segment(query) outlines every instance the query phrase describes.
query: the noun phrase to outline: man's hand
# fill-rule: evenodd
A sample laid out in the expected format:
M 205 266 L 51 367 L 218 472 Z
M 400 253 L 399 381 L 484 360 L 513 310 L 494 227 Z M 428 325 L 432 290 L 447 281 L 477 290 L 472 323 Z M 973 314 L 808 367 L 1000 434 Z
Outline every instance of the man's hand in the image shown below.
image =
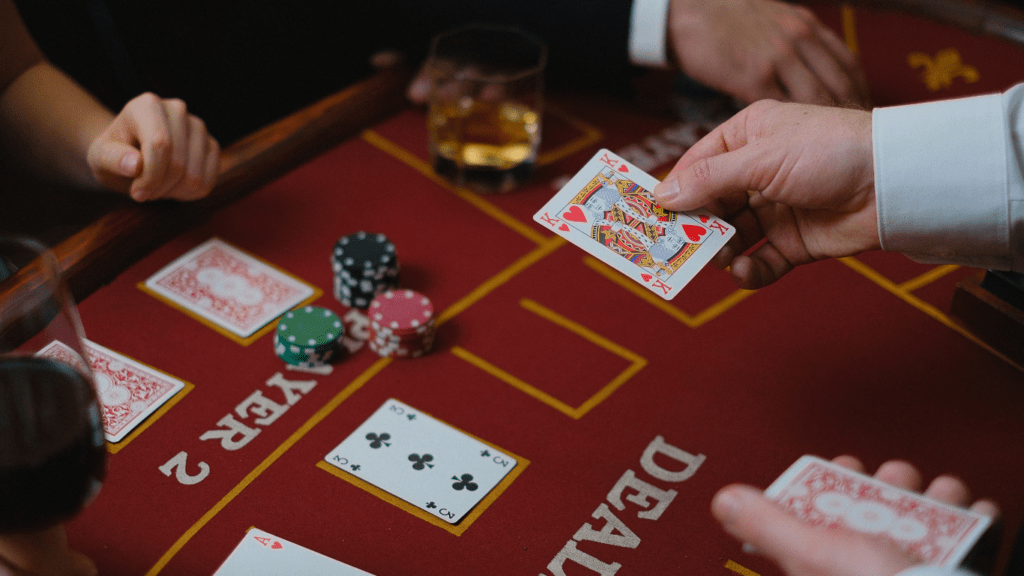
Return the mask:
M 866 106 L 869 100 L 867 83 L 856 57 L 836 34 L 826 27 L 807 8 L 773 0 L 672 0 L 669 9 L 668 37 L 671 51 L 682 70 L 700 82 L 748 103 L 767 98 L 806 103 Z
M 187 112 L 185 103 L 177 99 L 162 99 L 150 93 L 145 93 L 131 100 L 109 126 L 90 144 L 87 159 L 93 175 L 100 184 L 117 191 L 126 192 L 138 202 L 163 198 L 182 200 L 194 200 L 206 196 L 214 186 L 218 173 L 220 150 L 218 143 L 209 135 L 202 120 Z
M 870 112 L 768 101 L 759 101 L 738 113 L 688 150 L 653 193 L 660 204 L 669 210 L 690 210 L 703 207 L 732 223 L 738 232 L 711 262 L 720 269 L 729 266 L 738 286 L 752 290 L 770 284 L 798 265 L 829 257 L 843 257 L 880 247 L 876 215 Z M 762 241 L 766 240 L 748 256 L 742 254 Z
M 921 562 L 887 539 L 844 529 L 826 529 L 810 527 L 763 496 L 761 491 L 748 486 L 732 485 L 722 489 L 712 500 L 712 512 L 728 533 L 778 564 L 788 576 L 892 576 Z M 966 484 L 951 476 L 938 476 L 924 492 L 925 496 L 956 506 L 967 507 L 972 499 Z M 904 489 L 918 491 L 922 485 L 921 475 L 912 465 L 901 461 L 888 461 L 875 472 L 875 478 Z M 992 501 L 980 500 L 971 505 L 973 511 L 995 517 L 1000 511 Z M 863 473 L 864 467 L 856 458 L 842 456 L 832 460 L 838 464 Z

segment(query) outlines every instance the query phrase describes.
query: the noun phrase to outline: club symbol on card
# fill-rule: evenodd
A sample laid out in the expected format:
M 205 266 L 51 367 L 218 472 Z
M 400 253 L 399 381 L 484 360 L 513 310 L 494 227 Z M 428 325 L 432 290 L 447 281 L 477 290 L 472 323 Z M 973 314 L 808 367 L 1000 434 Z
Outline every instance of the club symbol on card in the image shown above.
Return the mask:
M 478 489 L 478 484 L 472 482 L 473 478 L 472 474 L 462 474 L 460 478 L 453 475 L 452 479 L 457 481 L 452 486 L 454 490 L 460 491 L 464 489 L 470 491 L 474 491 Z
M 411 421 L 416 419 L 416 415 L 411 413 L 406 416 L 408 420 L 410 420 Z
M 354 464 L 349 467 L 354 471 L 358 471 L 361 469 L 361 465 L 357 464 Z
M 429 509 L 437 508 L 437 506 L 433 501 L 426 503 L 426 507 Z
M 434 468 L 434 465 L 429 463 L 434 460 L 431 454 L 427 453 L 420 455 L 413 453 L 408 456 L 408 460 L 415 463 L 411 467 L 416 470 L 422 470 L 426 467 Z
M 487 457 L 491 456 L 491 453 L 487 450 L 486 449 L 480 452 L 481 457 Z
M 370 441 L 370 448 L 377 449 L 383 446 L 389 447 L 391 445 L 387 441 L 391 439 L 391 435 L 385 432 L 380 434 L 372 433 L 368 433 L 365 438 Z

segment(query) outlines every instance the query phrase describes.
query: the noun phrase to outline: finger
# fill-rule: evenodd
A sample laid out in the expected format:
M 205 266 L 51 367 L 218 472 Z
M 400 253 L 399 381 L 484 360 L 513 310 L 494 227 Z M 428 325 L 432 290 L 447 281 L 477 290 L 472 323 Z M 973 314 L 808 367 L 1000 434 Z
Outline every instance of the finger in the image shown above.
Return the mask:
M 168 162 L 162 179 L 151 185 L 155 197 L 175 197 L 175 193 L 183 187 L 188 187 L 183 181 L 186 174 L 190 154 L 189 149 L 191 142 L 191 116 L 187 112 L 185 103 L 179 99 L 168 99 L 162 101 L 170 140 L 167 152 L 168 156 Z
M 127 120 L 134 139 L 138 142 L 143 159 L 143 169 L 131 186 L 130 196 L 138 202 L 157 197 L 158 185 L 163 181 L 170 162 L 170 150 L 171 138 L 163 105 L 155 95 L 145 94 L 132 100 L 125 108 L 130 113 Z
M 730 485 L 719 491 L 713 498 L 711 506 L 712 513 L 726 532 L 755 550 L 760 554 L 773 558 L 802 558 L 818 539 L 817 534 L 799 519 L 787 513 L 765 497 L 755 488 L 742 485 Z
M 943 475 L 935 478 L 924 492 L 924 495 L 935 500 L 960 507 L 967 507 L 971 502 L 971 494 L 966 484 L 957 478 L 949 475 Z
M 892 460 L 884 463 L 879 467 L 874 476 L 877 479 L 888 484 L 904 489 L 914 491 L 919 491 L 923 484 L 923 479 L 920 473 L 914 466 L 907 462 L 898 460 Z
M 970 506 L 970 510 L 977 513 L 982 514 L 991 518 L 998 518 L 1001 512 L 998 506 L 994 501 L 987 499 L 980 499 Z
M 798 50 L 802 60 L 807 68 L 814 76 L 823 89 L 825 100 L 817 103 L 832 105 L 851 102 L 860 103 L 860 98 L 848 73 L 835 58 L 832 52 L 815 37 L 798 45 Z
M 407 89 L 407 98 L 412 102 L 418 104 L 423 104 L 427 102 L 429 98 L 431 87 L 431 79 L 425 65 L 410 83 Z
M 741 288 L 752 290 L 763 288 L 776 281 L 794 268 L 793 264 L 789 262 L 781 252 L 770 242 L 766 242 L 748 256 L 736 258 L 731 269 L 734 280 Z
M 207 153 L 207 157 L 204 172 L 204 188 L 207 194 L 212 190 L 216 183 L 220 173 L 220 157 L 221 149 L 218 142 L 212 136 L 208 136 Z
M 758 158 L 760 151 L 748 146 L 743 146 L 735 150 L 698 157 L 688 166 L 676 174 L 670 174 L 663 182 L 656 186 L 654 192 L 655 198 L 661 206 L 669 210 L 682 211 L 693 210 L 707 205 L 718 199 L 734 204 L 741 202 L 747 196 L 747 190 L 760 188 L 755 182 L 758 178 L 757 167 L 766 164 Z
M 182 200 L 192 200 L 204 196 L 208 190 L 206 186 L 206 167 L 208 155 L 208 147 L 211 140 L 206 131 L 205 126 L 199 118 L 193 116 L 189 117 L 188 151 L 185 172 L 177 186 L 169 191 L 168 196 Z
M 857 458 L 851 455 L 841 455 L 832 459 L 833 463 L 848 469 L 858 472 L 863 473 L 865 470 L 863 463 Z
M 126 178 L 136 178 L 142 170 L 142 155 L 138 149 L 126 143 L 108 140 L 89 150 L 89 162 L 94 171 L 102 171 L 108 175 Z
M 801 103 L 820 104 L 829 104 L 833 101 L 831 94 L 821 80 L 812 70 L 800 55 L 795 52 L 777 65 L 777 74 L 790 100 Z
M 823 26 L 818 28 L 818 37 L 822 44 L 828 48 L 836 60 L 843 67 L 851 81 L 858 100 L 852 103 L 868 109 L 870 102 L 870 89 L 863 69 L 857 57 L 842 39 L 829 28 Z

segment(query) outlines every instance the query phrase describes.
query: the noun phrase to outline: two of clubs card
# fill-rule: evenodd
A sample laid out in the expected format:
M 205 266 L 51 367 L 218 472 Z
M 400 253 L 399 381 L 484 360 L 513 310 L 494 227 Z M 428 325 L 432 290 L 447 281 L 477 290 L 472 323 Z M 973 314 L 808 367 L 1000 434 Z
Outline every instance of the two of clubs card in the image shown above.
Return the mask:
M 515 458 L 483 442 L 397 400 L 390 399 L 325 457 L 325 462 L 449 524 L 457 524 L 495 488 L 519 464 Z
M 701 270 L 735 233 L 734 227 L 705 210 L 673 212 L 659 206 L 651 193 L 658 180 L 608 150 L 602 149 L 553 197 L 533 216 L 535 220 L 663 298 L 670 301 Z
M 963 564 L 991 523 L 990 517 L 966 509 L 953 506 L 926 497 L 921 494 L 904 490 L 814 456 L 803 456 L 765 490 L 764 495 L 812 526 L 839 526 L 891 540 L 928 564 L 945 567 L 956 567 Z

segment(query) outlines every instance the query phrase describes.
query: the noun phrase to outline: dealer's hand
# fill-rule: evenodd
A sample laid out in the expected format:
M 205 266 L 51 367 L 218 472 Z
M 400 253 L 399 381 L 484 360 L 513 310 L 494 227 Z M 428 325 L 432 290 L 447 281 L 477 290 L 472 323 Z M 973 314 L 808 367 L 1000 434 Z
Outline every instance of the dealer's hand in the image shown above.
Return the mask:
M 921 562 L 917 559 L 887 539 L 845 529 L 828 529 L 811 527 L 763 496 L 760 490 L 744 485 L 730 485 L 718 492 L 712 502 L 712 512 L 728 533 L 777 563 L 788 576 L 892 576 Z M 927 497 L 957 506 L 965 507 L 971 503 L 970 491 L 963 482 L 951 476 L 938 476 L 924 492 Z M 918 491 L 922 484 L 921 474 L 911 465 L 901 461 L 888 461 L 878 468 L 875 478 L 904 489 Z M 974 511 L 994 517 L 998 515 L 998 508 L 992 501 L 980 500 L 970 506 Z M 841 455 L 832 462 L 860 472 L 865 468 L 856 458 Z
M 752 290 L 772 283 L 796 266 L 824 258 L 848 256 L 880 247 L 876 213 L 870 112 L 765 100 L 744 109 L 692 146 L 653 192 L 660 205 L 671 210 L 689 210 L 704 207 L 735 225 L 737 233 L 711 262 L 719 268 L 729 267 L 738 286 Z M 749 255 L 742 254 L 762 240 L 767 241 Z

